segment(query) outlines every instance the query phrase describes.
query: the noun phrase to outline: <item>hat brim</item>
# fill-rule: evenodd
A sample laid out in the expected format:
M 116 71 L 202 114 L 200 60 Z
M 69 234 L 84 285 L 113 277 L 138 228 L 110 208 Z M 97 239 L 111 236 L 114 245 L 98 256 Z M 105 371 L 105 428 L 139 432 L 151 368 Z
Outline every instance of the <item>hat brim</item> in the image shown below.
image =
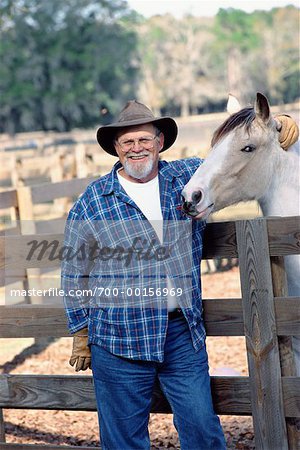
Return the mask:
M 173 145 L 177 137 L 178 132 L 178 128 L 175 120 L 170 117 L 164 117 L 160 118 L 155 118 L 152 120 L 148 118 L 129 121 L 127 122 L 120 122 L 108 125 L 101 127 L 97 130 L 97 140 L 102 149 L 111 155 L 118 157 L 114 145 L 114 141 L 117 131 L 122 128 L 150 123 L 156 126 L 164 135 L 164 145 L 160 152 L 160 153 L 166 150 Z

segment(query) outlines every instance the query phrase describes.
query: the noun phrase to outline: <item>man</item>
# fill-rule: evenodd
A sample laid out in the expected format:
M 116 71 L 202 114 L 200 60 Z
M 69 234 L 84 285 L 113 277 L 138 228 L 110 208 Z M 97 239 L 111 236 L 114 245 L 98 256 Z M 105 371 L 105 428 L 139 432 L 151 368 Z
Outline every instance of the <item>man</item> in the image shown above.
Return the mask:
M 119 450 L 150 449 L 148 423 L 153 387 L 157 377 L 171 406 L 182 449 L 220 450 L 227 448 L 219 420 L 213 409 L 202 316 L 200 269 L 204 224 L 184 216 L 180 210 L 181 191 L 201 162 L 197 157 L 168 163 L 159 159 L 159 154 L 171 147 L 177 136 L 177 124 L 169 117 L 156 118 L 146 106 L 136 101 L 130 101 L 121 112 L 117 122 L 100 128 L 97 133 L 98 143 L 106 152 L 119 158 L 112 171 L 91 184 L 70 211 L 66 232 L 66 242 L 69 248 L 74 248 L 77 256 L 80 248 L 82 257 L 92 235 L 99 242 L 105 242 L 104 246 L 93 245 L 92 257 L 64 262 L 62 269 L 62 282 L 65 292 L 83 292 L 83 281 L 92 290 L 90 297 L 66 295 L 65 301 L 70 331 L 75 334 L 70 365 L 76 364 L 76 371 L 92 368 L 97 403 L 102 449 Z M 168 237 L 168 231 L 173 223 L 189 227 L 191 234 L 183 231 Z M 284 132 L 280 139 L 286 141 L 289 134 L 294 133 L 294 128 L 288 124 L 288 118 L 283 118 Z M 145 258 L 144 243 L 151 243 L 153 253 L 157 258 Z M 124 242 L 134 236 L 129 262 L 129 247 L 124 258 Z M 160 244 L 169 245 L 170 251 L 165 258 L 158 258 L 164 248 Z M 133 302 L 131 295 L 138 288 L 144 295 L 137 295 Z M 132 264 L 133 255 L 137 256 L 137 263 Z M 103 284 L 101 292 L 93 290 Z M 138 241 L 143 243 L 142 248 L 135 245 Z M 109 292 L 104 299 L 103 292 Z

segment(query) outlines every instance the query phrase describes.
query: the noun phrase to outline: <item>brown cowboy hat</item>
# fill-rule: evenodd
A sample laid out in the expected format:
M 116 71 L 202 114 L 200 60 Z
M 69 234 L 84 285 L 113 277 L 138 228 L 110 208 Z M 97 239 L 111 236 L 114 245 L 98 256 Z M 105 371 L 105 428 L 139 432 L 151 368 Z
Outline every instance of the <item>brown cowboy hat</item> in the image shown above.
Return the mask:
M 100 146 L 108 153 L 114 156 L 118 156 L 114 146 L 114 141 L 117 131 L 124 127 L 127 127 L 151 123 L 157 127 L 164 135 L 164 145 L 160 152 L 167 150 L 175 141 L 178 133 L 177 125 L 174 119 L 170 117 L 163 117 L 159 118 L 155 117 L 150 109 L 145 105 L 134 100 L 132 100 L 127 102 L 127 103 L 121 112 L 116 123 L 114 123 L 100 127 L 97 131 L 97 140 Z

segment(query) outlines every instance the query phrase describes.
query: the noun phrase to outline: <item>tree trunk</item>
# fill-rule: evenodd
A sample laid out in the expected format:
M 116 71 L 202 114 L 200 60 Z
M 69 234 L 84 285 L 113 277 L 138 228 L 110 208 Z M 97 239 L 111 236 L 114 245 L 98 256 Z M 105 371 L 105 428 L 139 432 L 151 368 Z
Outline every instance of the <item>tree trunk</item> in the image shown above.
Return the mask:
M 227 63 L 227 69 L 228 87 L 229 93 L 233 94 L 238 98 L 242 98 L 241 68 L 240 63 L 241 53 L 239 49 L 235 48 L 231 48 L 228 52 Z

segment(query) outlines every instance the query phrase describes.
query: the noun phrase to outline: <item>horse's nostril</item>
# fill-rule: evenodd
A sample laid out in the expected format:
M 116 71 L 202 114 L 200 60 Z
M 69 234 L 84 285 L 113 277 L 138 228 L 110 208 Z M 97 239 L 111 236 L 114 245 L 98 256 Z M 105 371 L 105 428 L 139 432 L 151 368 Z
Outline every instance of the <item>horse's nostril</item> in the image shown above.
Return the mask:
M 194 204 L 198 204 L 200 201 L 202 197 L 202 193 L 201 191 L 197 191 L 193 193 L 192 196 L 192 200 Z
M 182 208 L 184 212 L 188 213 L 192 207 L 192 202 L 184 201 L 183 202 Z

